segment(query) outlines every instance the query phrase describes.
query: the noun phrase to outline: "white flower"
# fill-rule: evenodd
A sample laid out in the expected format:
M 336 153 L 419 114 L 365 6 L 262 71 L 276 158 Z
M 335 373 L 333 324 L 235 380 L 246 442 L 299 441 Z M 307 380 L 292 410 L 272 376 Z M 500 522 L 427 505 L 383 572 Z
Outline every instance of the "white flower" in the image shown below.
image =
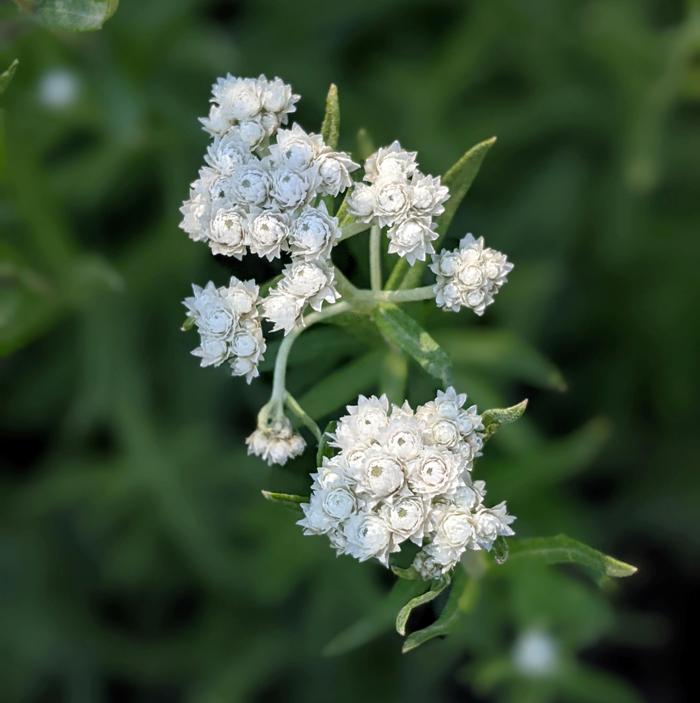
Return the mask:
M 378 398 L 374 396 L 368 398 L 360 394 L 356 406 L 347 406 L 348 415 L 341 418 L 338 422 L 335 431 L 330 438 L 331 444 L 344 450 L 349 453 L 358 446 L 367 446 L 388 425 L 389 402 L 385 394 Z
M 303 300 L 305 304 L 309 304 L 313 309 L 319 311 L 325 301 L 332 305 L 340 296 L 336 290 L 334 284 L 335 277 L 333 268 L 322 261 L 309 261 L 299 260 L 293 262 L 285 267 L 279 287 L 287 293 Z
M 297 171 L 287 168 L 283 168 L 272 171 L 272 185 L 270 193 L 271 197 L 283 208 L 295 208 L 303 204 L 307 201 L 310 190 L 310 186 L 309 177 L 306 171 Z
M 404 258 L 412 265 L 418 260 L 425 261 L 427 254 L 435 252 L 432 243 L 439 235 L 431 229 L 431 223 L 429 219 L 424 217 L 416 217 L 403 220 L 401 223 L 390 228 L 387 233 L 389 242 L 388 253 L 395 253 Z
M 364 561 L 373 557 L 377 558 L 382 563 L 388 566 L 388 556 L 391 540 L 391 533 L 386 521 L 376 514 L 354 514 L 345 523 L 343 532 L 346 542 L 345 548 L 346 552 L 360 561 Z
M 381 435 L 381 444 L 387 452 L 404 462 L 409 462 L 417 458 L 423 450 L 422 431 L 421 424 L 411 415 L 394 412 L 385 430 Z
M 314 163 L 317 171 L 319 184 L 319 192 L 326 195 L 335 196 L 344 191 L 351 186 L 353 182 L 350 173 L 359 168 L 359 164 L 353 162 L 349 155 L 343 152 L 327 151 L 319 155 Z
M 265 80 L 263 75 L 259 80 L 262 84 L 261 97 L 263 108 L 267 113 L 272 113 L 276 115 L 281 125 L 287 122 L 287 114 L 296 111 L 295 103 L 298 101 L 300 96 L 293 94 L 291 86 L 283 82 L 280 78 L 276 77 L 271 80 Z
M 377 448 L 373 448 L 364 453 L 364 462 L 358 483 L 359 490 L 366 492 L 371 499 L 384 498 L 395 493 L 403 486 L 405 478 L 401 464 L 392 456 Z
M 362 222 L 370 222 L 374 214 L 376 205 L 375 198 L 375 190 L 370 186 L 365 183 L 357 182 L 354 186 L 347 199 L 348 211 L 355 218 Z
M 245 376 L 248 383 L 258 375 L 258 364 L 262 360 L 266 347 L 257 311 L 258 288 L 253 281 L 241 281 L 235 277 L 231 277 L 229 286 L 217 288 L 211 281 L 203 288 L 193 285 L 194 296 L 184 299 L 184 304 L 200 335 L 200 345 L 191 353 L 201 358 L 201 366 L 218 366 L 228 360 L 234 376 Z
M 510 536 L 515 533 L 509 525 L 516 519 L 512 516 L 508 515 L 505 502 L 502 502 L 492 508 L 484 508 L 479 511 L 474 518 L 475 526 L 475 542 L 483 549 L 490 550 L 498 536 Z
M 301 435 L 294 433 L 290 421 L 284 415 L 264 427 L 258 427 L 247 439 L 248 454 L 254 454 L 266 461 L 269 465 L 276 464 L 284 465 L 289 460 L 304 453 L 305 442 Z
M 477 315 L 482 315 L 486 307 L 492 303 L 495 295 L 506 281 L 513 266 L 501 252 L 485 247 L 483 238 L 476 239 L 469 233 L 460 241 L 459 250 L 450 252 L 443 250 L 440 254 L 434 255 L 431 267 L 437 278 L 435 288 L 437 306 L 457 312 L 463 306 L 472 308 Z
M 208 231 L 211 209 L 211 199 L 208 192 L 199 188 L 200 183 L 194 182 L 190 197 L 184 201 L 180 209 L 183 216 L 180 226 L 188 235 L 194 241 L 205 241 L 208 237 Z
M 299 171 L 306 171 L 311 167 L 314 161 L 324 148 L 324 144 L 320 135 L 306 133 L 296 122 L 291 129 L 277 131 L 277 144 L 270 147 L 271 158 L 276 162 L 279 167 Z
M 286 249 L 288 233 L 287 218 L 281 213 L 270 211 L 264 211 L 255 216 L 251 223 L 249 231 L 249 245 L 251 252 L 261 257 L 265 257 L 269 260 L 280 257 L 282 250 Z
M 418 173 L 415 173 L 411 183 L 411 191 L 412 195 L 411 204 L 411 209 L 418 217 L 435 218 L 444 212 L 444 208 L 443 204 L 449 197 L 449 189 L 441 184 L 441 177 L 435 177 Z
M 226 77 L 219 77 L 212 87 L 212 102 L 219 105 L 232 120 L 241 121 L 249 119 L 259 113 L 262 107 L 260 84 L 256 79 L 248 78 L 237 78 L 228 73 Z
M 216 137 L 206 150 L 205 161 L 213 168 L 224 175 L 232 175 L 235 169 L 250 161 L 250 152 L 247 146 L 241 139 L 240 134 L 236 131 L 229 131 L 225 135 Z
M 246 246 L 248 227 L 248 216 L 241 208 L 219 208 L 210 222 L 209 245 L 213 253 L 231 256 L 241 259 L 246 252 Z
M 250 149 L 254 149 L 260 146 L 268 135 L 268 132 L 261 117 L 240 122 L 242 123 L 233 128 L 241 141 Z
M 268 198 L 270 187 L 270 179 L 269 174 L 257 163 L 251 162 L 236 169 L 231 177 L 230 187 L 232 195 L 242 204 L 257 205 L 263 205 Z
M 408 482 L 413 491 L 417 494 L 425 496 L 432 496 L 440 494 L 447 494 L 453 492 L 457 487 L 461 478 L 461 465 L 458 459 L 452 453 L 427 450 L 411 463 L 408 476 Z
M 292 224 L 289 235 L 289 245 L 292 256 L 308 260 L 328 257 L 332 248 L 341 235 L 337 219 L 329 215 L 324 203 L 317 207 L 306 206 Z
M 277 289 L 270 292 L 267 297 L 263 299 L 262 303 L 263 317 L 273 324 L 272 332 L 276 331 L 283 330 L 285 335 L 295 328 L 301 317 L 305 302 L 304 300 L 287 292 L 279 287 Z
M 420 546 L 422 542 L 426 525 L 426 514 L 425 503 L 419 498 L 412 496 L 396 499 L 392 504 L 384 504 L 383 509 L 383 516 L 398 541 L 410 539 Z
M 368 182 L 373 183 L 383 176 L 392 179 L 406 179 L 417 169 L 416 152 L 409 152 L 402 149 L 399 141 L 394 141 L 391 145 L 379 149 L 365 161 L 365 178 Z
M 408 213 L 411 205 L 411 192 L 407 182 L 389 177 L 384 177 L 374 183 L 373 188 L 375 201 L 374 212 L 374 218 L 381 227 L 389 226 L 404 220 Z

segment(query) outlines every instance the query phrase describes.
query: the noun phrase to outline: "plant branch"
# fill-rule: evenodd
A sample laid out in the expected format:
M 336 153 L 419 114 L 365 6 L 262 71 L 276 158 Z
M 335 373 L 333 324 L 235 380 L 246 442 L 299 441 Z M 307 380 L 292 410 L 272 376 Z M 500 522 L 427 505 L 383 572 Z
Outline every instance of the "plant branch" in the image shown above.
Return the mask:
M 373 225 L 370 234 L 370 273 L 371 287 L 372 291 L 380 291 L 382 286 L 381 269 L 381 231 L 378 225 Z

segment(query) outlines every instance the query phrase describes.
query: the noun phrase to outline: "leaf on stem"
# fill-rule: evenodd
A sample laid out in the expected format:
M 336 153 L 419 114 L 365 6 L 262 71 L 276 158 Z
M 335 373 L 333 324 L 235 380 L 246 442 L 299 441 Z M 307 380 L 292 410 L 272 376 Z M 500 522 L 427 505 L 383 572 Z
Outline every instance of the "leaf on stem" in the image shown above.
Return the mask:
M 397 615 L 395 624 L 396 630 L 400 635 L 405 635 L 407 622 L 413 610 L 420 606 L 428 603 L 435 599 L 450 583 L 450 576 L 449 574 L 444 577 L 430 583 L 428 590 L 410 599 L 399 611 Z
M 490 439 L 502 425 L 512 423 L 518 420 L 524 414 L 529 400 L 525 399 L 518 404 L 505 408 L 496 408 L 487 410 L 482 413 L 482 419 L 484 426 L 484 432 L 483 437 L 484 441 Z
M 329 435 L 333 433 L 337 425 L 337 421 L 330 421 L 326 426 L 318 444 L 318 448 L 316 457 L 317 467 L 321 466 L 323 462 L 323 458 L 326 457 L 330 458 L 332 455 L 334 450 L 329 443 Z
M 262 489 L 261 493 L 265 499 L 271 502 L 291 509 L 295 511 L 301 511 L 300 505 L 309 502 L 309 497 L 305 496 L 267 491 Z
M 450 189 L 450 198 L 445 204 L 445 210 L 437 220 L 436 230 L 440 236 L 432 245 L 437 249 L 464 197 L 470 188 L 480 168 L 486 154 L 495 142 L 497 138 L 493 137 L 476 145 L 467 151 L 442 177 L 442 183 Z M 405 259 L 400 259 L 396 264 L 386 284 L 385 289 L 408 288 L 416 287 L 419 283 L 426 267 L 426 262 L 417 262 L 410 269 Z
M 468 613 L 475 605 L 478 592 L 478 580 L 469 577 L 463 569 L 458 566 L 453 576 L 452 585 L 446 604 L 436 620 L 432 625 L 412 633 L 405 639 L 402 649 L 402 653 L 407 653 L 415 649 L 431 639 L 450 634 L 456 627 L 464 614 Z
M 628 577 L 636 573 L 638 569 L 634 566 L 614 558 L 563 534 L 550 537 L 528 538 L 514 538 L 509 540 L 509 546 L 510 558 L 526 557 L 535 559 L 548 564 L 573 563 L 584 567 L 593 577 L 596 581 L 600 582 L 606 577 L 621 578 Z
M 410 356 L 427 372 L 447 386 L 451 384 L 451 362 L 448 356 L 431 336 L 411 317 L 397 306 L 393 304 L 382 304 L 374 310 L 372 317 L 377 327 L 388 343 L 396 347 Z
M 119 0 L 21 0 L 15 0 L 16 4 L 23 10 L 31 14 L 42 24 L 51 29 L 75 31 L 79 32 L 100 30 L 104 24 L 117 10 Z
M 14 59 L 10 65 L 0 76 L 0 95 L 2 95 L 5 91 L 9 85 L 13 78 L 19 63 L 18 59 Z
M 325 111 L 321 129 L 321 135 L 326 145 L 333 149 L 337 148 L 339 138 L 340 120 L 340 114 L 338 92 L 337 86 L 331 82 L 326 98 Z

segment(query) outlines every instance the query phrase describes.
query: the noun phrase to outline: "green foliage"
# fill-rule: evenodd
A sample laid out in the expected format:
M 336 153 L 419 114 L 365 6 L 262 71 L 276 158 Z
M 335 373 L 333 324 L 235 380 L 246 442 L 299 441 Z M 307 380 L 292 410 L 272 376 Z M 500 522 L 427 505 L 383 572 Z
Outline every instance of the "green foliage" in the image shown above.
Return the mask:
M 283 493 L 273 492 L 262 489 L 261 494 L 266 500 L 272 503 L 284 506 L 298 512 L 302 503 L 307 503 L 310 497 Z
M 497 408 L 486 410 L 482 413 L 482 418 L 484 426 L 484 441 L 490 439 L 493 435 L 502 425 L 513 423 L 522 417 L 527 407 L 528 401 L 526 399 L 517 404 L 506 408 Z
M 373 312 L 372 318 L 381 333 L 388 343 L 405 353 L 419 364 L 426 372 L 446 385 L 451 385 L 451 362 L 448 356 L 431 336 L 409 315 L 396 305 L 390 304 L 381 304 Z
M 338 89 L 335 84 L 331 84 L 327 93 L 325 112 L 321 129 L 321 135 L 325 143 L 332 148 L 336 148 L 338 144 L 340 129 L 340 112 L 338 94 Z
M 14 0 L 22 11 L 32 14 L 39 22 L 51 29 L 81 32 L 100 30 L 104 24 L 116 11 L 120 0 Z
M 13 78 L 19 63 L 18 59 L 14 59 L 10 65 L 0 76 L 0 95 L 2 95 L 6 90 Z
M 543 538 L 515 538 L 509 541 L 509 552 L 512 557 L 521 557 L 540 560 L 547 564 L 573 563 L 583 566 L 599 582 L 604 576 L 619 578 L 629 577 L 637 572 L 637 568 L 594 549 L 565 535 L 558 535 L 553 537 Z

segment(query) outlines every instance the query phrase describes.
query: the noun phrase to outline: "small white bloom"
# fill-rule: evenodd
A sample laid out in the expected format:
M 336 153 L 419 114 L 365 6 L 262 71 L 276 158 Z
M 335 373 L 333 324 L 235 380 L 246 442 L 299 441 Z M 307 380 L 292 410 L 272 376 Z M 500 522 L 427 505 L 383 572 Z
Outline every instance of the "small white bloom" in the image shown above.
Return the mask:
M 378 559 L 382 563 L 388 566 L 388 556 L 391 540 L 391 533 L 386 521 L 376 514 L 355 514 L 349 518 L 345 524 L 343 532 L 346 540 L 346 552 L 360 561 L 364 561 L 373 557 Z
M 258 79 L 261 84 L 261 97 L 263 108 L 266 112 L 275 114 L 279 120 L 279 124 L 284 124 L 287 120 L 287 114 L 296 111 L 295 103 L 299 100 L 300 96 L 293 94 L 291 86 L 283 82 L 280 78 L 276 77 L 271 80 L 266 80 L 263 75 Z
M 426 525 L 426 514 L 425 503 L 417 497 L 409 496 L 399 499 L 390 504 L 385 504 L 383 508 L 383 515 L 391 530 L 399 541 L 410 539 L 420 546 L 422 542 Z
M 248 227 L 248 217 L 244 210 L 237 208 L 219 208 L 210 222 L 209 245 L 213 253 L 231 256 L 241 259 L 246 252 L 246 246 Z
M 270 192 L 271 197 L 283 208 L 289 208 L 293 209 L 307 202 L 311 186 L 308 173 L 307 171 L 297 171 L 287 168 L 283 168 L 272 171 L 272 184 Z
M 277 289 L 270 292 L 267 297 L 263 299 L 262 303 L 263 317 L 273 324 L 272 332 L 282 330 L 285 335 L 295 328 L 300 321 L 305 302 L 304 300 L 288 293 L 279 287 Z
M 324 148 L 323 140 L 319 135 L 306 133 L 296 122 L 291 129 L 277 131 L 277 144 L 270 146 L 271 159 L 280 167 L 298 171 L 306 171 L 313 165 L 314 161 Z
M 256 79 L 248 78 L 237 78 L 228 73 L 226 77 L 219 77 L 212 87 L 212 102 L 219 105 L 229 118 L 236 121 L 248 120 L 258 114 L 262 107 L 260 85 Z
M 411 191 L 412 195 L 411 204 L 411 210 L 419 217 L 425 217 L 431 219 L 441 215 L 444 211 L 444 204 L 449 198 L 449 190 L 446 186 L 442 185 L 440 177 L 435 177 L 418 173 L 415 173 L 411 183 Z
M 288 294 L 298 297 L 317 311 L 321 309 L 324 302 L 332 304 L 340 297 L 334 286 L 334 269 L 323 261 L 311 261 L 297 260 L 286 266 L 283 272 L 283 279 L 278 286 Z
M 230 183 L 230 190 L 233 197 L 242 204 L 255 205 L 261 205 L 265 203 L 268 198 L 270 187 L 270 178 L 268 173 L 258 163 L 250 162 L 234 170 Z
M 319 207 L 306 206 L 292 224 L 289 236 L 289 243 L 292 256 L 302 258 L 307 260 L 312 259 L 326 258 L 330 255 L 330 251 L 341 235 L 337 219 L 328 214 L 325 204 L 322 203 Z
M 261 257 L 265 257 L 269 260 L 280 257 L 282 250 L 286 249 L 288 233 L 287 218 L 281 213 L 270 211 L 263 211 L 253 218 L 249 231 L 249 245 L 251 252 Z
M 405 479 L 401 464 L 392 456 L 377 448 L 373 448 L 364 453 L 364 462 L 358 483 L 359 490 L 366 492 L 372 501 L 380 498 L 384 498 L 395 493 L 402 487 Z
M 386 176 L 376 181 L 373 186 L 375 202 L 374 211 L 374 216 L 376 223 L 383 227 L 392 225 L 405 219 L 411 206 L 411 192 L 407 182 Z
M 376 205 L 375 198 L 375 190 L 370 186 L 365 183 L 357 182 L 354 186 L 347 199 L 348 211 L 355 218 L 362 222 L 370 222 L 374 214 Z
M 496 539 L 500 536 L 511 536 L 515 533 L 509 525 L 516 519 L 507 513 L 507 509 L 505 501 L 492 508 L 485 508 L 479 511 L 475 516 L 474 520 L 475 522 L 476 542 L 482 549 L 489 550 L 491 549 Z
M 318 156 L 314 164 L 318 175 L 319 187 L 319 192 L 326 195 L 335 196 L 344 191 L 351 186 L 353 182 L 350 173 L 359 168 L 359 164 L 353 162 L 349 155 L 343 152 L 327 151 Z
M 249 149 L 255 149 L 260 146 L 268 135 L 268 132 L 261 117 L 247 120 L 242 122 L 234 128 L 240 139 Z
M 428 218 L 420 217 L 404 219 L 401 223 L 390 228 L 387 234 L 389 242 L 388 253 L 395 253 L 406 259 L 410 266 L 418 260 L 425 261 L 427 253 L 434 253 L 432 243 L 439 235 L 431 229 L 431 223 Z
M 212 167 L 224 175 L 232 175 L 235 169 L 246 163 L 251 159 L 249 150 L 247 146 L 241 139 L 240 134 L 236 131 L 231 130 L 222 136 L 217 136 L 209 146 L 205 156 L 205 161 Z
M 379 149 L 365 161 L 365 178 L 368 182 L 372 183 L 383 177 L 387 177 L 391 179 L 406 179 L 413 174 L 417 167 L 416 160 L 417 153 L 403 150 L 399 142 L 395 140 L 391 145 Z
M 410 465 L 408 477 L 408 482 L 413 491 L 417 494 L 427 496 L 442 494 L 448 494 L 455 491 L 460 481 L 461 467 L 459 460 L 452 453 L 446 452 L 426 450 L 415 460 Z
M 457 312 L 463 306 L 472 308 L 477 315 L 482 315 L 486 307 L 493 302 L 495 295 L 506 281 L 513 266 L 501 252 L 485 247 L 483 238 L 476 239 L 469 233 L 462 239 L 458 250 L 450 252 L 444 250 L 433 257 L 431 268 L 437 277 L 435 288 L 437 306 Z
M 247 439 L 248 454 L 254 454 L 266 461 L 270 465 L 275 464 L 284 465 L 289 460 L 304 453 L 305 442 L 301 435 L 294 433 L 291 423 L 288 418 L 282 416 L 265 427 L 256 429 Z

